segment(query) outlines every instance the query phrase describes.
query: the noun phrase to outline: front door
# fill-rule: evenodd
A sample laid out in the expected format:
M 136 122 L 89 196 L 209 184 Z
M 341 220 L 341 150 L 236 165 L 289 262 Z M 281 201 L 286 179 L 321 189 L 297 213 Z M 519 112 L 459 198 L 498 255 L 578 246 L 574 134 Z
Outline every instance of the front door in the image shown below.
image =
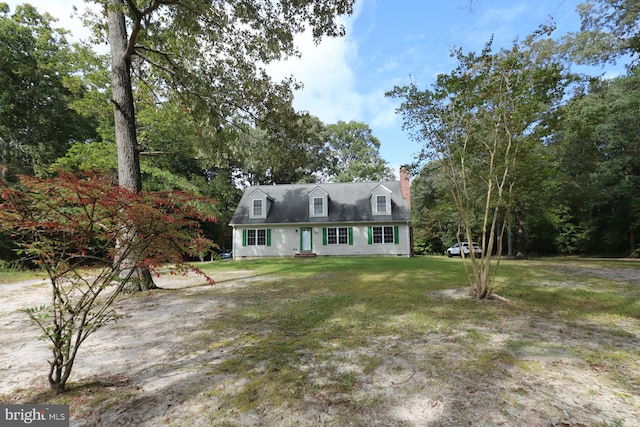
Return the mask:
M 311 252 L 312 250 L 312 229 L 310 228 L 302 228 L 301 231 L 301 251 L 304 252 Z

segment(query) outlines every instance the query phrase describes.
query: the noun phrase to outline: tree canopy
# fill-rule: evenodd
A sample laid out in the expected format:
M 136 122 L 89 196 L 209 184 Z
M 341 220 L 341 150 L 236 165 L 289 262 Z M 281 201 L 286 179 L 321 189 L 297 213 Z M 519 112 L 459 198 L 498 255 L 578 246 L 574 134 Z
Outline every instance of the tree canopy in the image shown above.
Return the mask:
M 564 74 L 556 92 L 549 93 L 560 103 L 559 108 L 543 107 L 539 119 L 525 128 L 528 135 L 518 155 L 514 178 L 511 215 L 505 217 L 507 232 L 502 242 L 510 248 L 508 255 L 527 256 L 528 252 L 536 254 L 588 254 L 612 256 L 640 256 L 638 229 L 638 199 L 640 195 L 638 160 L 637 97 L 637 49 L 634 41 L 637 37 L 638 9 L 633 2 L 594 0 L 580 6 L 584 31 L 562 37 L 558 46 L 550 39 L 536 46 L 537 57 L 544 62 L 567 66 L 564 72 L 574 63 L 602 64 L 606 61 L 630 57 L 626 75 L 615 79 Z M 452 240 L 452 223 L 446 209 L 449 199 L 442 191 L 445 182 L 439 162 L 427 162 L 415 182 L 414 190 L 425 197 L 416 197 L 414 201 L 416 220 L 424 228 L 416 234 L 422 250 L 441 252 Z M 560 67 L 539 70 L 548 79 L 557 79 Z M 558 97 L 570 82 L 573 91 Z M 487 162 L 478 165 L 483 170 Z M 519 108 L 526 103 L 518 102 Z
M 298 54 L 294 42 L 294 35 L 309 29 L 317 42 L 323 36 L 340 36 L 345 31 L 336 18 L 352 11 L 352 0 L 309 0 L 301 2 L 207 2 L 196 0 L 178 2 L 161 0 L 144 2 L 105 0 L 105 15 L 94 17 L 97 28 L 108 28 L 112 62 L 112 82 L 116 119 L 116 142 L 118 147 L 120 180 L 123 185 L 139 188 L 139 161 L 136 153 L 140 150 L 137 139 L 132 95 L 128 95 L 134 84 L 146 85 L 159 101 L 170 96 L 195 118 L 212 129 L 228 127 L 242 131 L 248 126 L 267 125 L 282 128 L 281 123 L 293 122 L 296 115 L 291 106 L 292 89 L 298 85 L 292 78 L 276 83 L 271 80 L 263 67 L 269 62 Z M 138 79 L 133 83 L 129 80 L 132 74 Z
M 638 65 L 640 60 L 640 7 L 637 0 L 587 0 L 578 6 L 577 10 L 581 19 L 581 30 L 576 33 L 570 33 L 563 37 L 564 48 L 568 51 L 572 59 L 578 63 L 596 65 L 613 62 L 625 55 L 629 57 L 629 63 L 631 68 Z
M 558 179 L 558 204 L 566 214 L 566 221 L 559 236 L 563 245 L 569 253 L 599 253 L 605 255 L 627 255 L 637 250 L 640 219 L 640 128 L 637 115 L 640 110 L 640 77 L 634 73 L 628 76 L 609 81 L 594 81 L 586 92 L 575 97 L 563 108 L 561 121 L 550 147 L 557 163 Z
M 6 4 L 0 2 L 0 94 L 0 163 L 6 167 L 8 175 L 41 173 L 53 161 L 64 154 L 73 141 L 83 141 L 95 137 L 95 123 L 91 118 L 82 116 L 72 109 L 70 104 L 79 97 L 78 93 L 73 93 L 66 85 L 72 70 L 71 59 L 72 49 L 66 40 L 64 31 L 52 28 L 53 18 L 47 14 L 41 15 L 29 4 L 18 6 L 12 15 Z M 83 87 L 76 87 L 78 92 L 83 92 Z
M 336 182 L 357 182 L 394 180 L 394 175 L 388 164 L 380 155 L 380 141 L 373 134 L 369 126 L 365 123 L 353 121 L 348 122 L 341 121 L 327 126 L 327 141 L 331 156 L 335 159 L 329 173 L 329 179 Z

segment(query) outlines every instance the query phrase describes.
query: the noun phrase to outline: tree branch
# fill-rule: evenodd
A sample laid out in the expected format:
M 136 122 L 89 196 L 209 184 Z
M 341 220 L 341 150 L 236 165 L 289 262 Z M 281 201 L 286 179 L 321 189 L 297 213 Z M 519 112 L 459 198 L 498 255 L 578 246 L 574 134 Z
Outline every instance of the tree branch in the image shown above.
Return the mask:
M 177 154 L 181 152 L 182 151 L 140 151 L 140 155 L 152 156 L 161 155 Z
M 179 4 L 181 0 L 153 0 L 144 10 L 139 10 L 136 5 L 134 0 L 126 0 L 127 6 L 134 16 L 131 34 L 130 36 L 125 54 L 125 59 L 130 59 L 135 52 L 136 47 L 135 43 L 138 35 L 142 27 L 142 19 L 155 11 L 161 6 Z
M 148 57 L 144 55 L 139 52 L 135 52 L 135 54 L 146 62 L 155 67 L 164 71 L 170 75 L 175 77 L 177 74 L 176 72 L 152 60 Z M 169 60 L 168 58 L 169 62 L 172 62 Z

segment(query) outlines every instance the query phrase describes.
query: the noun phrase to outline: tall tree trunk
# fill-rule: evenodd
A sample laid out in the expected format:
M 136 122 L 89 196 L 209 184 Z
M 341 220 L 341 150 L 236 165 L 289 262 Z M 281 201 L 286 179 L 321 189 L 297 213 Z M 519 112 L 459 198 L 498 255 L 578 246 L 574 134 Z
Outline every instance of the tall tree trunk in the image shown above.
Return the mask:
M 114 109 L 115 127 L 115 138 L 117 149 L 118 171 L 118 181 L 119 185 L 135 193 L 140 192 L 142 187 L 137 139 L 135 114 L 131 78 L 131 53 L 128 48 L 128 42 L 125 18 L 123 10 L 125 0 L 110 0 L 108 6 L 108 18 L 109 40 L 111 55 L 111 67 L 112 101 Z M 134 274 L 124 271 L 122 277 L 131 277 L 131 289 L 143 290 L 155 287 L 150 272 L 137 266 Z M 132 259 L 126 263 L 132 265 L 138 265 L 137 260 Z M 132 229 L 130 233 L 135 234 L 136 230 Z

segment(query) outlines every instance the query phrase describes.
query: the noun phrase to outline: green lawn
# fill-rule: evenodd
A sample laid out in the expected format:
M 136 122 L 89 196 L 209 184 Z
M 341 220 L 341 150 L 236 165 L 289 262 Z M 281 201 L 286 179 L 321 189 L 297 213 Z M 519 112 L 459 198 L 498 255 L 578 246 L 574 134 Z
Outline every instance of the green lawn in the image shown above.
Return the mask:
M 415 368 L 446 379 L 452 368 L 473 381 L 482 382 L 484 378 L 505 365 L 515 368 L 525 363 L 517 359 L 518 350 L 565 353 L 593 364 L 607 364 L 608 375 L 626 393 L 637 397 L 640 389 L 640 359 L 637 352 L 640 312 L 640 263 L 562 259 L 523 262 L 502 261 L 495 292 L 512 302 L 479 302 L 469 299 L 449 299 L 438 297 L 437 291 L 467 285 L 460 260 L 439 257 L 413 258 L 323 258 L 308 260 L 262 260 L 212 264 L 204 269 L 213 276 L 227 269 L 242 268 L 263 279 L 233 296 L 247 303 L 208 324 L 197 339 L 210 343 L 210 348 L 227 345 L 232 340 L 236 356 L 213 368 L 211 374 L 244 375 L 251 379 L 239 393 L 227 394 L 221 391 L 219 396 L 226 406 L 241 411 L 252 411 L 264 405 L 294 405 L 309 396 L 325 398 L 327 405 L 341 405 L 345 399 L 356 407 L 369 404 L 357 397 L 367 377 L 394 358 L 394 352 L 407 351 L 410 344 L 427 345 L 424 355 L 431 355 Z M 608 278 L 606 274 L 614 269 L 636 276 L 635 282 Z M 547 327 L 549 323 L 562 330 L 559 339 L 536 327 L 538 320 Z M 497 335 L 508 335 L 503 346 L 485 345 Z M 633 340 L 620 346 L 612 337 Z M 450 350 L 459 353 L 453 358 L 446 358 Z M 311 362 L 316 368 L 312 374 L 307 368 Z M 514 322 L 525 325 L 514 330 Z M 429 337 L 434 337 L 433 345 L 429 347 Z M 401 371 L 405 360 L 396 367 Z M 605 271 L 605 278 L 595 273 Z
M 478 302 L 469 298 L 452 298 L 445 291 L 467 286 L 461 260 L 442 257 L 392 258 L 326 258 L 308 259 L 277 259 L 217 262 L 197 265 L 220 283 L 184 300 L 186 314 L 190 298 L 210 298 L 221 309 L 201 322 L 195 330 L 181 337 L 183 357 L 192 357 L 199 373 L 181 404 L 182 412 L 173 412 L 164 419 L 168 425 L 410 425 L 499 425 L 632 425 L 640 420 L 640 262 L 572 259 L 551 259 L 528 261 L 502 261 L 494 291 L 511 302 L 497 301 Z M 114 390 L 102 391 L 91 390 L 95 410 Z M 143 393 L 133 387 L 118 399 L 140 402 Z M 82 398 L 85 389 L 80 387 L 58 401 Z M 91 402 L 86 408 L 76 407 L 77 412 L 91 412 Z
M 23 270 L 12 268 L 0 269 L 0 285 L 3 283 L 15 282 L 19 281 L 36 280 L 46 278 L 46 273 L 38 271 Z

